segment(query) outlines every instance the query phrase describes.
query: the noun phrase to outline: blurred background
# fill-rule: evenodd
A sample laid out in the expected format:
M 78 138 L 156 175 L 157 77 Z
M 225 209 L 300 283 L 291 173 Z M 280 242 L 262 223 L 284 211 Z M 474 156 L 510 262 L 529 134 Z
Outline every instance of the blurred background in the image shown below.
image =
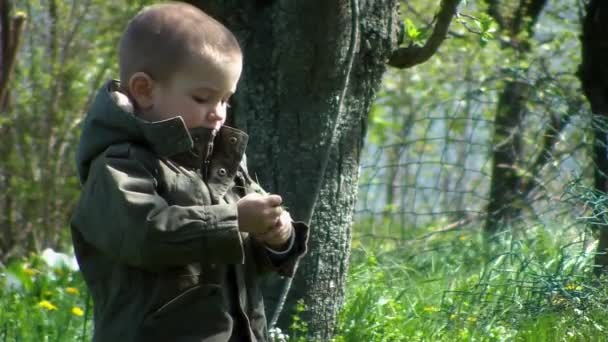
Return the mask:
M 518 1 L 463 2 L 438 53 L 427 62 L 408 70 L 388 69 L 372 109 L 361 162 L 347 300 L 339 322 L 336 340 L 351 341 L 376 340 L 461 340 L 510 340 L 519 338 L 587 340 L 606 330 L 606 311 L 597 305 L 608 299 L 601 278 L 592 278 L 597 238 L 605 223 L 602 160 L 606 159 L 605 145 L 606 127 L 603 117 L 593 114 L 580 80 L 582 57 L 581 35 L 588 1 L 576 0 L 539 1 L 541 7 L 524 18 Z M 2 1 L 2 86 L 0 90 L 0 260 L 9 271 L 3 272 L 7 307 L 34 295 L 30 304 L 42 309 L 39 317 L 44 331 L 53 331 L 54 321 L 43 313 L 56 311 L 62 301 L 68 310 L 60 321 L 70 326 L 74 335 L 84 339 L 91 323 L 86 292 L 77 273 L 55 273 L 37 256 L 45 247 L 70 254 L 69 218 L 80 189 L 73 160 L 81 122 L 97 88 L 107 79 L 118 77 L 115 48 L 124 23 L 149 1 L 15 1 L 10 9 Z M 401 2 L 405 44 L 425 42 L 432 29 L 438 3 L 418 0 Z M 0 317 L 0 337 L 10 340 L 19 334 L 1 328 L 22 321 L 29 315 L 27 306 Z M 306 324 L 296 320 L 289 334 L 293 340 L 306 335 Z M 27 336 L 32 328 L 25 326 L 20 336 Z M 78 292 L 77 300 L 70 299 L 69 292 Z M 499 242 L 490 245 L 488 235 Z M 72 340 L 59 334 L 56 340 Z

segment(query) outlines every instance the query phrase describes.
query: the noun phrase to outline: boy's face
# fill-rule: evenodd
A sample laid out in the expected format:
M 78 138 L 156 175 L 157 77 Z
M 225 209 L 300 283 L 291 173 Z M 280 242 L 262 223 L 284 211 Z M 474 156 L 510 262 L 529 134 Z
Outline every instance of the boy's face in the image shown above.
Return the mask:
M 218 129 L 225 123 L 229 98 L 235 91 L 241 73 L 242 63 L 240 56 L 218 63 L 211 62 L 206 58 L 200 58 L 183 69 L 166 82 L 154 82 L 151 95 L 152 106 L 144 112 L 144 118 L 153 121 L 159 121 L 181 115 L 188 129 L 202 127 Z

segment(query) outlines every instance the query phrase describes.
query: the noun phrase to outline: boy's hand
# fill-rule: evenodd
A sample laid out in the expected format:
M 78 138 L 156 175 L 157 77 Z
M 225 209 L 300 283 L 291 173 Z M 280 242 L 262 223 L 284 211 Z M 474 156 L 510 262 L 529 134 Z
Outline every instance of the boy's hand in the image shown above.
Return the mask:
M 255 234 L 261 234 L 270 230 L 280 218 L 283 211 L 281 206 L 282 198 L 277 195 L 261 195 L 256 193 L 252 193 L 240 199 L 237 203 L 239 230 Z
M 283 211 L 282 215 L 278 218 L 275 224 L 272 228 L 266 232 L 259 234 L 254 234 L 254 238 L 259 241 L 263 242 L 271 248 L 278 251 L 282 251 L 286 249 L 286 244 L 289 240 L 291 236 L 293 228 L 292 223 L 292 219 L 288 211 Z

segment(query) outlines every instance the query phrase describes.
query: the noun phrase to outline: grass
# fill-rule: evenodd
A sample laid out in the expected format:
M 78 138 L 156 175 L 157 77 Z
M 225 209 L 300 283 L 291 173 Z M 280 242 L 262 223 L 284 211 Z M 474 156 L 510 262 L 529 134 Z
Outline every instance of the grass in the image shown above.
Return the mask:
M 523 234 L 505 234 L 489 245 L 480 233 L 471 231 L 457 231 L 439 234 L 420 240 L 411 240 L 402 244 L 389 244 L 355 239 L 347 288 L 347 298 L 339 319 L 336 341 L 599 341 L 608 340 L 605 333 L 608 326 L 608 282 L 592 275 L 593 254 L 586 251 L 593 248 L 583 232 L 554 232 L 540 226 L 529 229 Z
M 458 230 L 400 242 L 391 240 L 354 239 L 345 303 L 339 317 L 335 342 L 349 341 L 608 341 L 608 280 L 592 276 L 593 247 L 583 231 L 553 231 L 540 226 L 515 234 L 506 234 L 489 245 L 477 231 Z M 91 314 L 84 285 L 79 274 L 65 267 L 55 268 L 47 266 L 38 255 L 11 263 L 0 272 L 0 341 L 88 341 L 91 337 Z M 425 236 L 429 231 L 412 232 L 412 236 Z M 303 322 L 296 324 L 300 330 L 296 335 L 302 336 Z
M 90 310 L 91 304 L 87 305 L 87 296 L 86 289 L 80 274 L 64 266 L 50 267 L 39 256 L 33 255 L 26 259 L 19 260 L 0 270 L 0 327 L 0 341 L 91 341 L 92 322 Z

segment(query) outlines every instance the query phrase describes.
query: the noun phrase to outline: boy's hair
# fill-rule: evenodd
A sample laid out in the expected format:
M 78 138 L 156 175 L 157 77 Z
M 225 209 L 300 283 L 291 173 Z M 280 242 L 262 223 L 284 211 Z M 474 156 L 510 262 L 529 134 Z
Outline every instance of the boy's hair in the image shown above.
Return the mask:
M 137 72 L 144 72 L 157 81 L 163 82 L 168 80 L 177 72 L 188 65 L 194 57 L 203 56 L 214 62 L 237 57 L 241 58 L 241 50 L 235 37 L 226 27 L 196 7 L 183 3 L 172 2 L 146 7 L 131 19 L 121 38 L 119 48 L 119 57 L 120 79 L 123 86 L 127 85 L 131 76 Z

